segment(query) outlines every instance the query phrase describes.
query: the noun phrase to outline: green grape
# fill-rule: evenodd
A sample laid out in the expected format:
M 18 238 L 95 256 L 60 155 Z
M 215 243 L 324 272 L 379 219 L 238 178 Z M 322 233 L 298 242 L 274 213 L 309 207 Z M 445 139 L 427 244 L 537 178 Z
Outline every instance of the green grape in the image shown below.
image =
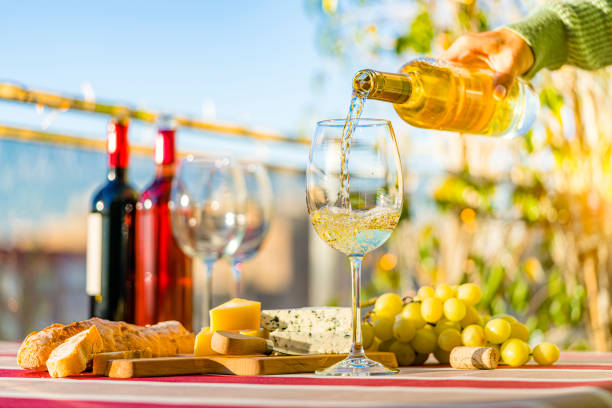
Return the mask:
M 434 289 L 430 286 L 422 286 L 417 292 L 417 296 L 421 301 L 427 298 L 435 297 L 434 296 Z
M 488 320 L 497 319 L 501 319 L 505 320 L 509 323 L 517 323 L 518 321 L 517 319 L 510 315 L 497 315 L 492 317 Z
M 419 353 L 423 353 L 427 354 L 432 352 L 435 350 L 437 342 L 437 337 L 433 329 L 431 329 L 431 326 L 426 326 L 417 330 L 414 337 L 410 343 L 414 350 Z
M 511 331 L 511 327 L 509 322 L 503 319 L 499 318 L 495 318 L 486 323 L 485 330 L 485 335 L 487 340 L 492 343 L 497 344 L 501 344 L 509 338 Z
M 366 322 L 362 322 L 361 324 L 362 340 L 362 345 L 364 349 L 365 349 L 369 348 L 372 344 L 374 339 L 374 330 L 372 325 Z
M 413 324 L 410 320 L 404 319 L 396 319 L 393 328 L 393 333 L 396 339 L 402 342 L 407 342 L 411 340 L 414 336 L 416 331 Z
M 471 347 L 480 347 L 485 346 L 486 340 L 484 329 L 478 325 L 474 324 L 466 327 L 463 331 L 461 336 L 463 345 Z
M 501 356 L 505 364 L 507 364 L 514 367 L 523 365 L 527 363 L 530 357 L 530 349 L 526 342 L 519 339 L 513 339 L 506 340 L 501 347 Z
M 441 318 L 436 324 L 434 328 L 435 333 L 438 335 L 445 329 L 450 328 L 458 330 L 461 328 L 458 322 L 454 322 L 449 320 L 445 318 Z
M 422 316 L 421 311 L 421 302 L 411 302 L 404 306 L 401 313 L 401 318 L 403 319 L 410 320 L 413 324 L 414 328 L 417 329 L 424 327 L 426 323 Z
M 491 319 L 491 316 L 488 314 L 485 314 L 481 315 L 478 323 L 476 323 L 483 327 L 485 326 L 487 322 Z
M 443 284 L 441 285 L 437 285 L 435 289 L 434 296 L 439 299 L 443 302 L 450 298 L 454 296 L 453 290 L 449 285 Z
M 541 343 L 534 348 L 532 353 L 535 361 L 540 365 L 551 365 L 557 361 L 560 355 L 559 348 L 555 344 L 549 343 Z
M 470 305 L 466 305 L 466 312 L 464 318 L 459 322 L 462 328 L 463 327 L 464 328 L 470 325 L 474 324 L 478 324 L 480 321 L 480 316 L 479 316 L 477 311 L 474 306 Z
M 474 305 L 479 302 L 482 296 L 482 292 L 479 286 L 472 283 L 467 283 L 459 286 L 457 290 L 457 298 L 463 301 L 467 305 Z
M 415 360 L 416 356 L 415 352 L 409 343 L 394 341 L 389 348 L 389 351 L 395 353 L 399 366 L 407 366 L 412 364 Z
M 427 360 L 429 356 L 429 353 L 421 353 L 417 352 L 416 355 L 415 360 L 412 365 L 414 366 L 417 365 L 423 365 Z
M 391 339 L 381 342 L 378 347 L 378 351 L 381 351 L 388 352 L 390 347 L 396 340 L 392 338 Z
M 421 304 L 421 314 L 423 318 L 426 322 L 434 323 L 438 321 L 442 317 L 443 311 L 443 304 L 441 300 L 437 298 L 426 298 Z
M 450 352 L 454 347 L 461 346 L 462 342 L 462 338 L 461 334 L 458 330 L 450 328 L 446 328 L 448 329 L 443 330 L 438 337 L 437 342 L 438 347 L 443 350 Z
M 456 298 L 449 298 L 444 303 L 444 316 L 448 319 L 452 321 L 461 321 L 465 317 L 466 313 L 466 308 L 464 303 L 460 300 Z
M 373 330 L 376 337 L 382 341 L 390 340 L 393 336 L 393 328 L 394 322 L 391 318 L 385 317 L 379 317 L 373 324 Z
M 378 346 L 379 348 L 380 342 L 380 340 L 375 337 L 374 337 L 370 346 L 366 348 L 364 346 L 364 350 L 367 351 L 379 351 Z
M 402 311 L 403 303 L 402 298 L 398 295 L 394 293 L 385 293 L 377 298 L 374 308 L 375 315 L 386 317 L 393 318 Z
M 437 348 L 433 353 L 437 361 L 441 364 L 449 364 L 450 360 L 450 351 L 446 351 L 439 348 Z
M 510 338 L 517 338 L 526 342 L 529 340 L 529 330 L 526 325 L 523 324 L 519 322 L 515 322 L 517 323 L 511 323 L 511 331 Z

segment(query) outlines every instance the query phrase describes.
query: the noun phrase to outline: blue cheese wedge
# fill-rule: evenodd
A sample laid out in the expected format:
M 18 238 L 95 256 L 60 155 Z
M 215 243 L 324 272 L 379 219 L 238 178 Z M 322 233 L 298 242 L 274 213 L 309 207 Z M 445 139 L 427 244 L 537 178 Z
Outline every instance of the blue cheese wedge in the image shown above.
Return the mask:
M 351 328 L 352 312 L 350 308 L 336 307 L 311 307 L 307 308 L 269 310 L 261 311 L 261 326 L 270 332 L 279 331 L 295 332 L 308 334 L 329 332 L 342 334 L 351 332 Z
M 351 343 L 351 332 L 339 333 L 321 332 L 315 333 L 291 332 L 287 331 L 270 332 L 270 339 L 273 343 L 276 351 L 289 353 L 318 354 L 345 354 L 350 351 Z

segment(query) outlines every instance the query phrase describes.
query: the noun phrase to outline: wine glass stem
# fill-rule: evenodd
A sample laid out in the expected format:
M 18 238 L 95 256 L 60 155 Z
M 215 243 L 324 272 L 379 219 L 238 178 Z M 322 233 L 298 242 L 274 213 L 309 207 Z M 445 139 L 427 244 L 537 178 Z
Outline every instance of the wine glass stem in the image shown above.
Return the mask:
M 213 302 L 213 283 L 212 274 L 213 268 L 215 261 L 214 259 L 209 259 L 205 261 L 206 268 L 205 275 L 206 282 L 205 283 L 205 299 L 203 303 L 203 318 L 207 325 L 211 324 L 210 323 L 209 316 L 209 312 L 212 308 Z
M 352 283 L 352 345 L 349 358 L 364 358 L 365 356 L 364 350 L 362 344 L 361 319 L 361 304 L 360 306 L 361 298 L 360 288 L 361 274 L 361 268 L 363 257 L 359 256 L 351 256 L 349 258 L 351 267 Z
M 232 260 L 231 265 L 232 263 L 232 272 L 234 283 L 234 297 L 236 298 L 240 298 L 241 294 L 242 267 L 242 263 L 238 261 Z

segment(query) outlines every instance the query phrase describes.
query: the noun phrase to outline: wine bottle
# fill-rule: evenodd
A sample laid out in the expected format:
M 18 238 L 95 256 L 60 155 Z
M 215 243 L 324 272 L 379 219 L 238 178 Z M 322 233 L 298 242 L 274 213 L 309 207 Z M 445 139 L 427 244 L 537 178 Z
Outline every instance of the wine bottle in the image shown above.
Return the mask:
M 403 120 L 416 127 L 494 136 L 525 134 L 530 129 L 535 120 L 539 104 L 539 100 L 527 83 L 520 79 L 516 80 L 503 99 L 493 97 L 495 72 L 481 66 L 469 66 L 421 57 L 402 66 L 400 73 L 387 73 L 370 70 L 358 71 L 353 80 L 353 93 L 364 98 L 392 102 L 396 111 Z
M 133 289 L 134 275 L 134 225 L 133 221 L 138 193 L 128 182 L 128 171 L 129 157 L 127 133 L 128 129 L 127 120 L 111 120 L 108 126 L 107 140 L 108 166 L 107 181 L 93 195 L 88 222 L 86 268 L 87 272 L 86 289 L 90 299 L 90 315 L 106 319 L 133 322 L 134 314 L 134 293 Z
M 155 140 L 154 159 L 156 165 L 155 178 L 142 194 L 136 206 L 136 262 L 135 295 L 136 299 L 135 320 L 137 324 L 145 325 L 167 320 L 177 320 L 190 330 L 192 326 L 192 261 L 180 248 L 173 235 L 168 203 L 170 198 L 172 182 L 175 176 L 176 159 L 175 154 L 175 128 L 169 120 L 161 119 Z

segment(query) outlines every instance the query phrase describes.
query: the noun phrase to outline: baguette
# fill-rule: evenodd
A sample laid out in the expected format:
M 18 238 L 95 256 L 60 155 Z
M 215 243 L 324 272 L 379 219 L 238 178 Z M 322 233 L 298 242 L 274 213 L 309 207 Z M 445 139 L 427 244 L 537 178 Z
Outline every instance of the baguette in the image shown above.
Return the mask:
M 40 331 L 29 334 L 21 345 L 18 352 L 18 365 L 25 369 L 47 370 L 46 363 L 53 350 L 68 339 L 76 334 L 95 326 L 102 340 L 103 347 L 101 352 L 108 352 L 141 350 L 150 349 L 152 357 L 160 357 L 193 353 L 194 345 L 194 334 L 188 331 L 178 321 L 168 321 L 145 327 L 121 322 L 115 322 L 97 318 L 92 318 L 87 320 L 73 323 L 69 325 L 54 324 Z
M 73 336 L 52 351 L 46 363 L 49 373 L 53 377 L 64 377 L 80 373 L 86 370 L 88 364 L 93 358 L 94 354 L 99 353 L 103 347 L 102 339 L 95 325 L 90 328 Z

